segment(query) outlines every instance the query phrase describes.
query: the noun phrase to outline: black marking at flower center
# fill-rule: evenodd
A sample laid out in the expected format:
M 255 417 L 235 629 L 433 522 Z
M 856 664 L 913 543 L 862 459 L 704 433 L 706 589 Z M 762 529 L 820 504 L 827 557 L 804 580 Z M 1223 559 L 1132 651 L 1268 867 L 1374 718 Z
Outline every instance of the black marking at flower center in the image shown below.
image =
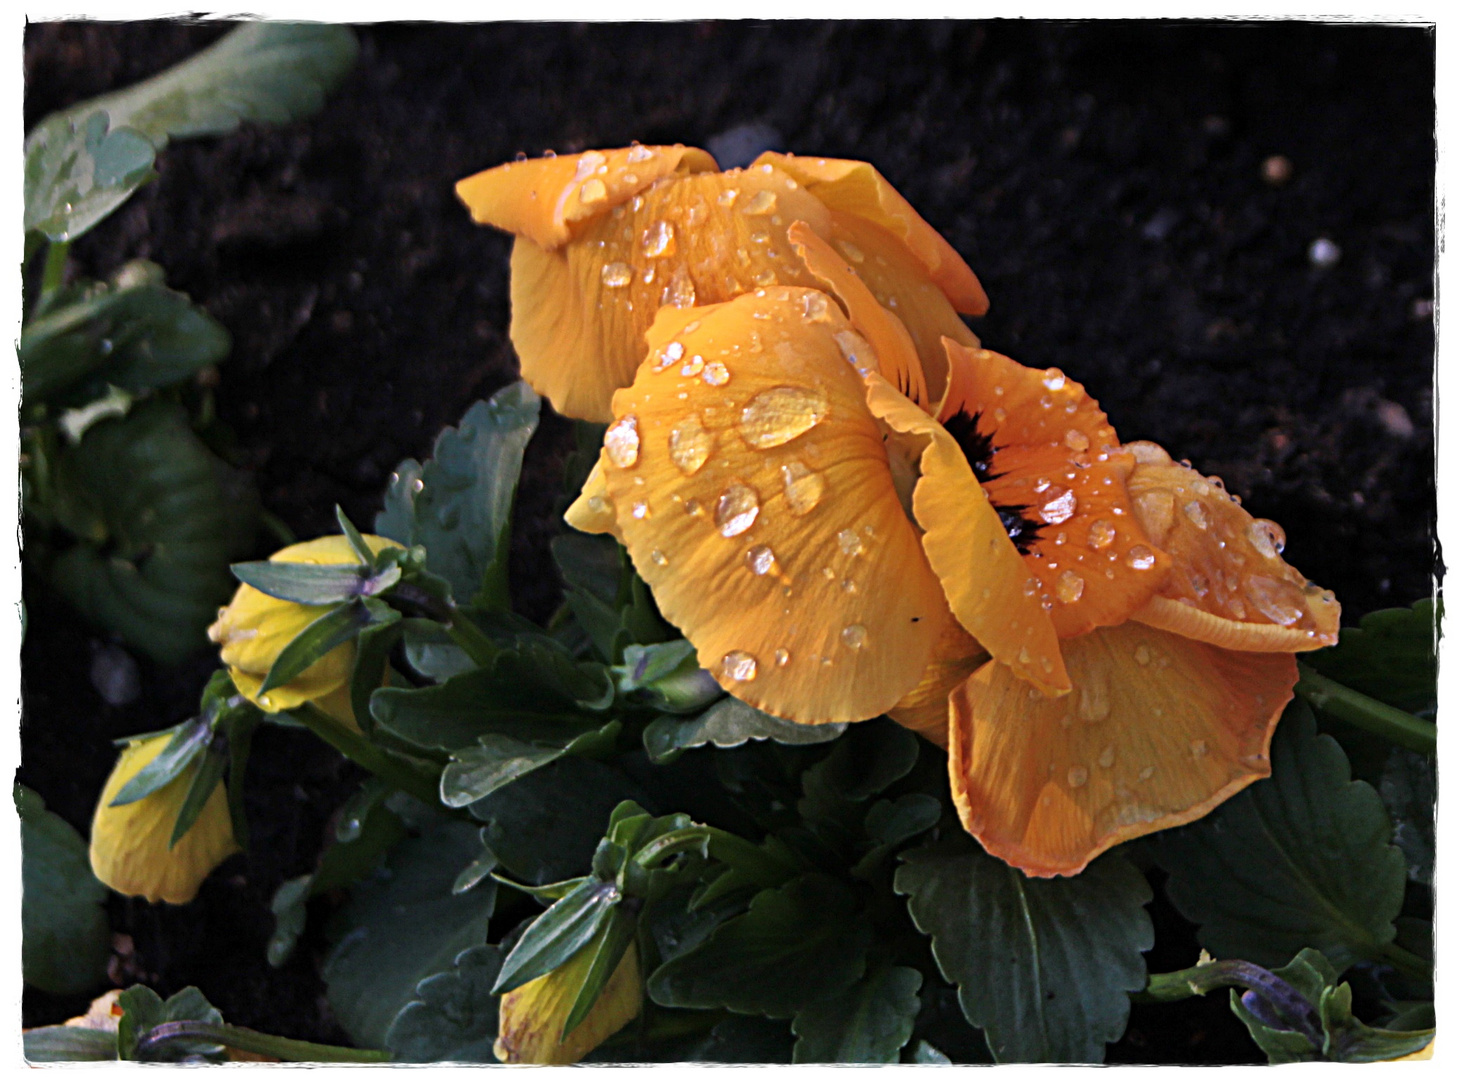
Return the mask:
M 989 434 L 984 434 L 978 428 L 982 413 L 969 414 L 963 410 L 950 417 L 943 425 L 962 451 L 975 476 L 983 484 L 998 477 L 1002 474 L 993 471 L 996 449 Z M 1000 506 L 993 502 L 1005 530 L 1021 555 L 1027 555 L 1038 541 L 1043 522 L 1035 520 L 1029 515 L 1030 507 L 1019 505 Z

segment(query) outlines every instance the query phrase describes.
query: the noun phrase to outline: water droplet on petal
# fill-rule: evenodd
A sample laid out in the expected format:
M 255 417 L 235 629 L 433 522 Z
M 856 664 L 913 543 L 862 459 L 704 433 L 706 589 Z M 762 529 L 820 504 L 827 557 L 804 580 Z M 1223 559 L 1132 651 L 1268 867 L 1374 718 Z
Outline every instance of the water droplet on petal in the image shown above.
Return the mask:
M 691 476 L 701 469 L 710 455 L 713 445 L 713 434 L 703 427 L 699 416 L 695 413 L 687 416 L 671 430 L 669 438 L 669 455 L 674 464 L 686 476 Z
M 734 482 L 720 495 L 715 508 L 715 522 L 722 536 L 728 538 L 741 534 L 752 526 L 758 515 L 760 509 L 756 492 L 745 484 Z
M 1146 645 L 1140 644 L 1135 651 L 1135 658 L 1137 663 L 1142 666 L 1147 666 L 1150 662 L 1152 658 L 1151 652 Z
M 1044 522 L 1054 525 L 1066 522 L 1075 514 L 1077 507 L 1077 497 L 1070 489 L 1053 486 L 1047 490 L 1047 499 L 1040 508 L 1040 514 Z
M 806 292 L 802 300 L 804 320 L 811 322 L 822 322 L 829 321 L 830 299 L 824 294 L 817 291 Z
M 1102 751 L 1098 759 L 1098 764 L 1104 768 L 1111 768 L 1115 761 L 1116 754 L 1113 745 L 1108 745 Z
M 662 305 L 683 308 L 694 307 L 696 300 L 696 288 L 685 266 L 679 265 L 664 290 L 661 300 Z
M 1190 501 L 1183 506 L 1183 512 L 1191 523 L 1201 530 L 1207 530 L 1209 523 L 1208 516 L 1203 504 L 1197 501 Z
M 1084 433 L 1076 429 L 1071 429 L 1064 435 L 1064 443 L 1068 448 L 1078 452 L 1086 451 L 1090 445 L 1090 441 Z
M 860 624 L 852 624 L 842 629 L 841 636 L 846 645 L 853 650 L 859 650 L 866 644 L 868 633 L 866 627 Z
M 851 261 L 857 263 L 863 263 L 865 258 L 863 251 L 850 241 L 846 240 L 839 240 L 836 245 L 845 257 Z
M 651 508 L 645 500 L 638 500 L 632 504 L 631 512 L 634 519 L 643 520 L 651 516 Z
M 654 549 L 651 553 L 650 558 L 654 564 L 661 567 L 668 565 L 669 561 L 668 557 L 660 550 Z
M 1194 757 L 1198 758 L 1205 756 L 1208 752 L 1208 748 L 1207 743 L 1203 740 L 1195 740 L 1190 743 L 1190 750 Z
M 1063 372 L 1059 369 L 1055 367 L 1047 369 L 1042 380 L 1043 384 L 1048 390 L 1055 391 L 1063 389 L 1066 383 L 1066 378 Z
M 783 667 L 788 664 L 790 657 L 789 651 L 783 648 L 777 648 L 774 653 L 774 658 L 776 666 Z
M 770 214 L 777 204 L 777 195 L 771 190 L 760 190 L 748 200 L 742 209 L 742 214 L 756 216 Z
M 606 512 L 611 506 L 611 501 L 601 495 L 593 495 L 588 498 L 587 503 L 588 509 L 592 512 L 598 514 Z
M 672 255 L 676 248 L 674 225 L 666 221 L 658 221 L 646 229 L 643 236 L 642 245 L 643 254 L 649 258 L 660 258 Z
M 1094 550 L 1101 550 L 1111 545 L 1116 536 L 1116 528 L 1105 519 L 1097 519 L 1089 526 L 1088 537 L 1088 547 Z
M 853 529 L 844 529 L 839 532 L 837 538 L 839 546 L 845 555 L 853 557 L 861 553 L 863 545 L 858 533 Z
M 746 443 L 758 450 L 783 445 L 807 432 L 822 420 L 828 410 L 828 400 L 821 390 L 801 387 L 781 386 L 762 391 L 754 396 L 742 410 L 739 429 Z
M 785 498 L 792 512 L 801 516 L 809 513 L 818 505 L 825 491 L 825 482 L 822 476 L 797 460 L 791 460 L 780 468 L 784 488 Z
M 1299 621 L 1306 611 L 1299 592 L 1293 585 L 1267 577 L 1255 575 L 1246 579 L 1244 583 L 1244 593 L 1260 612 L 1273 622 L 1283 626 L 1289 626 Z
M 846 578 L 840 582 L 841 590 L 848 595 L 854 595 L 858 590 L 856 583 L 852 579 Z
M 594 204 L 604 201 L 607 196 L 605 184 L 599 178 L 593 178 L 586 181 L 581 188 L 580 199 L 583 204 Z
M 1156 557 L 1153 551 L 1143 545 L 1136 545 L 1127 552 L 1125 560 L 1130 567 L 1137 570 L 1146 570 L 1152 568 L 1156 562 Z
M 731 207 L 737 199 L 738 195 L 737 189 L 730 188 L 725 190 L 718 196 L 717 201 L 718 205 L 726 207 Z
M 618 289 L 628 286 L 632 281 L 634 272 L 631 266 L 622 262 L 612 262 L 604 265 L 601 271 L 601 279 L 604 287 L 611 289 Z
M 638 459 L 640 443 L 636 415 L 629 415 L 622 418 L 609 427 L 604 437 L 604 444 L 609 460 L 620 469 L 634 467 Z
M 1031 663 L 1031 655 L 1027 647 L 1023 645 L 1018 654 L 1018 662 L 1025 666 Z
M 1274 559 L 1282 553 L 1286 545 L 1286 536 L 1282 527 L 1275 522 L 1265 519 L 1256 519 L 1247 526 L 1247 535 L 1252 545 L 1267 559 Z
M 757 661 L 752 655 L 741 650 L 734 650 L 725 655 L 722 662 L 725 676 L 732 680 L 740 682 L 752 681 L 757 676 Z
M 712 361 L 705 366 L 702 377 L 704 382 L 713 386 L 721 386 L 726 384 L 731 378 L 729 370 L 721 361 Z
M 1150 765 L 1141 770 L 1139 774 L 1139 780 L 1147 780 L 1153 776 L 1156 770 L 1154 766 Z
M 701 373 L 705 365 L 703 357 L 695 354 L 685 361 L 680 370 L 680 375 L 687 378 L 695 377 Z
M 1059 601 L 1066 604 L 1078 601 L 1081 597 L 1085 589 L 1085 580 L 1078 574 L 1071 570 L 1065 570 L 1058 578 L 1055 589 L 1056 595 Z
M 661 351 L 659 360 L 654 367 L 654 371 L 662 371 L 683 357 L 685 350 L 681 341 L 672 341 Z
M 1073 788 L 1077 788 L 1086 784 L 1089 776 L 1088 771 L 1084 766 L 1073 766 L 1068 771 L 1067 777 L 1069 786 Z
M 752 572 L 759 577 L 766 574 L 773 568 L 775 561 L 775 556 L 771 548 L 765 544 L 750 548 L 745 555 L 746 562 Z

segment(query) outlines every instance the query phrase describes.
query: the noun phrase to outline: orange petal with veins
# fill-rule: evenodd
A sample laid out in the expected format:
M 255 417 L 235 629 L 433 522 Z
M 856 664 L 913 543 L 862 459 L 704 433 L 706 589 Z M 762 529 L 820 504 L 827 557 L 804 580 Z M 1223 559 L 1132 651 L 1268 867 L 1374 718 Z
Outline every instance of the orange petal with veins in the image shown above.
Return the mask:
M 850 217 L 871 223 L 898 236 L 922 264 L 957 311 L 972 315 L 983 315 L 989 307 L 987 297 L 974 273 L 951 246 L 872 165 L 859 161 L 796 156 L 768 152 L 761 155 L 750 168 L 770 164 L 790 174 L 839 216 Z
M 1294 657 L 1224 650 L 1133 622 L 1064 641 L 1063 648 L 1073 690 L 1063 698 L 1049 699 L 998 665 L 987 664 L 952 695 L 949 765 L 953 796 L 964 825 L 991 853 L 1033 876 L 1075 875 L 1100 853 L 1127 839 L 1194 821 L 1252 782 L 1270 774 L 1268 744 L 1297 678 Z
M 891 709 L 888 715 L 899 724 L 917 732 L 945 750 L 948 741 L 949 695 L 964 683 L 969 676 L 989 659 L 989 655 L 953 618 L 947 620 L 945 628 L 934 646 L 931 658 L 917 686 Z
M 548 251 L 525 236 L 517 238 L 511 262 L 512 336 L 524 378 L 563 415 L 604 422 L 611 419 L 611 393 L 630 383 L 646 352 L 644 336 L 661 307 L 689 308 L 722 302 L 754 289 L 777 283 L 818 287 L 819 283 L 799 261 L 787 236 L 788 224 L 803 219 L 816 231 L 829 231 L 829 211 L 782 172 L 738 171 L 670 176 L 628 203 L 578 224 L 572 242 Z
M 1024 530 L 1019 541 L 1029 571 L 1039 582 L 1039 599 L 1050 612 L 1060 638 L 1121 622 L 1148 603 L 1169 571 L 1170 558 L 1153 544 L 1133 513 L 1126 482 L 1135 462 L 1132 453 L 1119 449 L 1115 431 L 1082 386 L 1056 369 L 1030 369 L 1000 354 L 945 343 L 953 372 L 952 389 L 942 407 L 943 422 L 964 448 L 986 448 L 981 483 L 998 509 L 1018 508 Z
M 958 621 L 993 656 L 1016 675 L 1053 694 L 1065 692 L 1068 684 L 1052 619 L 1042 606 L 1027 568 L 958 444 L 938 423 L 876 374 L 867 378 L 866 395 L 871 411 L 897 433 L 927 437 L 913 499 L 915 519 L 924 531 L 922 545 Z
M 691 322 L 659 320 L 648 334 L 649 354 L 632 385 L 613 397 L 615 420 L 605 437 L 602 473 L 625 545 L 665 616 L 697 647 L 700 664 L 735 696 L 767 712 L 803 723 L 859 721 L 885 712 L 915 687 L 950 612 L 893 483 L 880 428 L 867 408 L 861 375 L 845 359 L 846 341 L 863 366 L 875 360 L 833 300 L 817 291 L 776 286 L 698 311 Z
M 1191 468 L 1175 463 L 1157 444 L 1142 442 L 1127 447 L 1138 461 L 1128 480 L 1135 513 L 1152 540 L 1171 554 L 1174 567 L 1156 596 L 1132 617 L 1144 623 L 1228 649 L 1299 652 L 1337 643 L 1341 608 L 1332 593 L 1309 582 L 1281 557 L 1285 532 L 1274 522 L 1255 519 L 1225 491 L 1220 481 L 1207 479 Z
M 542 247 L 553 248 L 571 239 L 573 225 L 620 205 L 666 176 L 717 170 L 717 162 L 703 150 L 682 146 L 640 146 L 511 162 L 473 175 L 456 183 L 456 194 L 471 212 L 473 221 L 527 237 Z

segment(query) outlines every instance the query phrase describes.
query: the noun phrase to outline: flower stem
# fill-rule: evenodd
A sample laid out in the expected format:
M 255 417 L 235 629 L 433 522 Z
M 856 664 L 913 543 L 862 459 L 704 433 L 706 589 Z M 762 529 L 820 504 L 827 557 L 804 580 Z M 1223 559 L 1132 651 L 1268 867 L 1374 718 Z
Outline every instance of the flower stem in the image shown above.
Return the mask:
M 69 241 L 50 242 L 47 248 L 41 283 L 41 299 L 43 300 L 63 284 L 69 246 Z
M 1323 1044 L 1322 1025 L 1314 1006 L 1282 978 L 1256 965 L 1240 959 L 1204 963 L 1184 970 L 1152 974 L 1145 990 L 1132 996 L 1135 1001 L 1165 1003 L 1203 995 L 1222 987 L 1247 988 L 1271 1011 L 1260 1018 L 1268 1023 L 1302 1033 L 1318 1050 Z
M 1382 946 L 1382 956 L 1385 961 L 1402 974 L 1419 979 L 1428 980 L 1432 978 L 1432 964 L 1419 956 L 1391 942 Z
M 293 715 L 315 734 L 348 758 L 398 789 L 406 792 L 431 807 L 439 807 L 439 797 L 435 781 L 425 776 L 377 747 L 361 734 L 352 730 L 310 702 L 293 711 Z
M 308 1042 L 270 1035 L 247 1028 L 226 1024 L 216 1024 L 200 1021 L 181 1020 L 162 1023 L 148 1031 L 137 1043 L 137 1056 L 145 1060 L 148 1052 L 172 1040 L 181 1039 L 214 1043 L 291 1062 L 388 1063 L 394 1059 L 388 1051 L 355 1049 Z
M 493 642 L 462 612 L 452 602 L 450 618 L 443 624 L 450 636 L 478 666 L 488 667 L 494 663 L 500 652 L 499 647 Z
M 1300 679 L 1294 690 L 1317 709 L 1396 744 L 1427 755 L 1436 755 L 1436 725 L 1349 688 L 1321 674 L 1304 664 L 1298 664 Z

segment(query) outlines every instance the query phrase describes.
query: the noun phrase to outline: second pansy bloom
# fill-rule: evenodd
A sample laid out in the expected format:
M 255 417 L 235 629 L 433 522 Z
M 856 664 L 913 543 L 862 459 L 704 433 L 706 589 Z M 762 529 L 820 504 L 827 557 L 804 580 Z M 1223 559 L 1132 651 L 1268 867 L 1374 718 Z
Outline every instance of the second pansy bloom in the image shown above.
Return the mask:
M 580 528 L 618 534 L 666 615 L 697 646 L 701 661 L 733 694 L 774 714 L 807 723 L 861 720 L 888 711 L 949 748 L 952 791 L 964 824 L 988 850 L 1034 875 L 1075 873 L 1114 843 L 1194 819 L 1268 771 L 1267 744 L 1296 679 L 1292 653 L 1332 642 L 1340 608 L 1282 560 L 1279 526 L 1254 520 L 1223 490 L 1149 444 L 1124 445 L 1083 388 L 1056 370 L 1027 369 L 1002 356 L 945 339 L 939 392 L 906 328 L 813 228 L 796 223 L 785 232 L 820 289 L 770 286 L 719 304 L 660 312 L 648 333 L 648 355 L 631 386 L 617 393 L 601 462 L 568 518 Z

